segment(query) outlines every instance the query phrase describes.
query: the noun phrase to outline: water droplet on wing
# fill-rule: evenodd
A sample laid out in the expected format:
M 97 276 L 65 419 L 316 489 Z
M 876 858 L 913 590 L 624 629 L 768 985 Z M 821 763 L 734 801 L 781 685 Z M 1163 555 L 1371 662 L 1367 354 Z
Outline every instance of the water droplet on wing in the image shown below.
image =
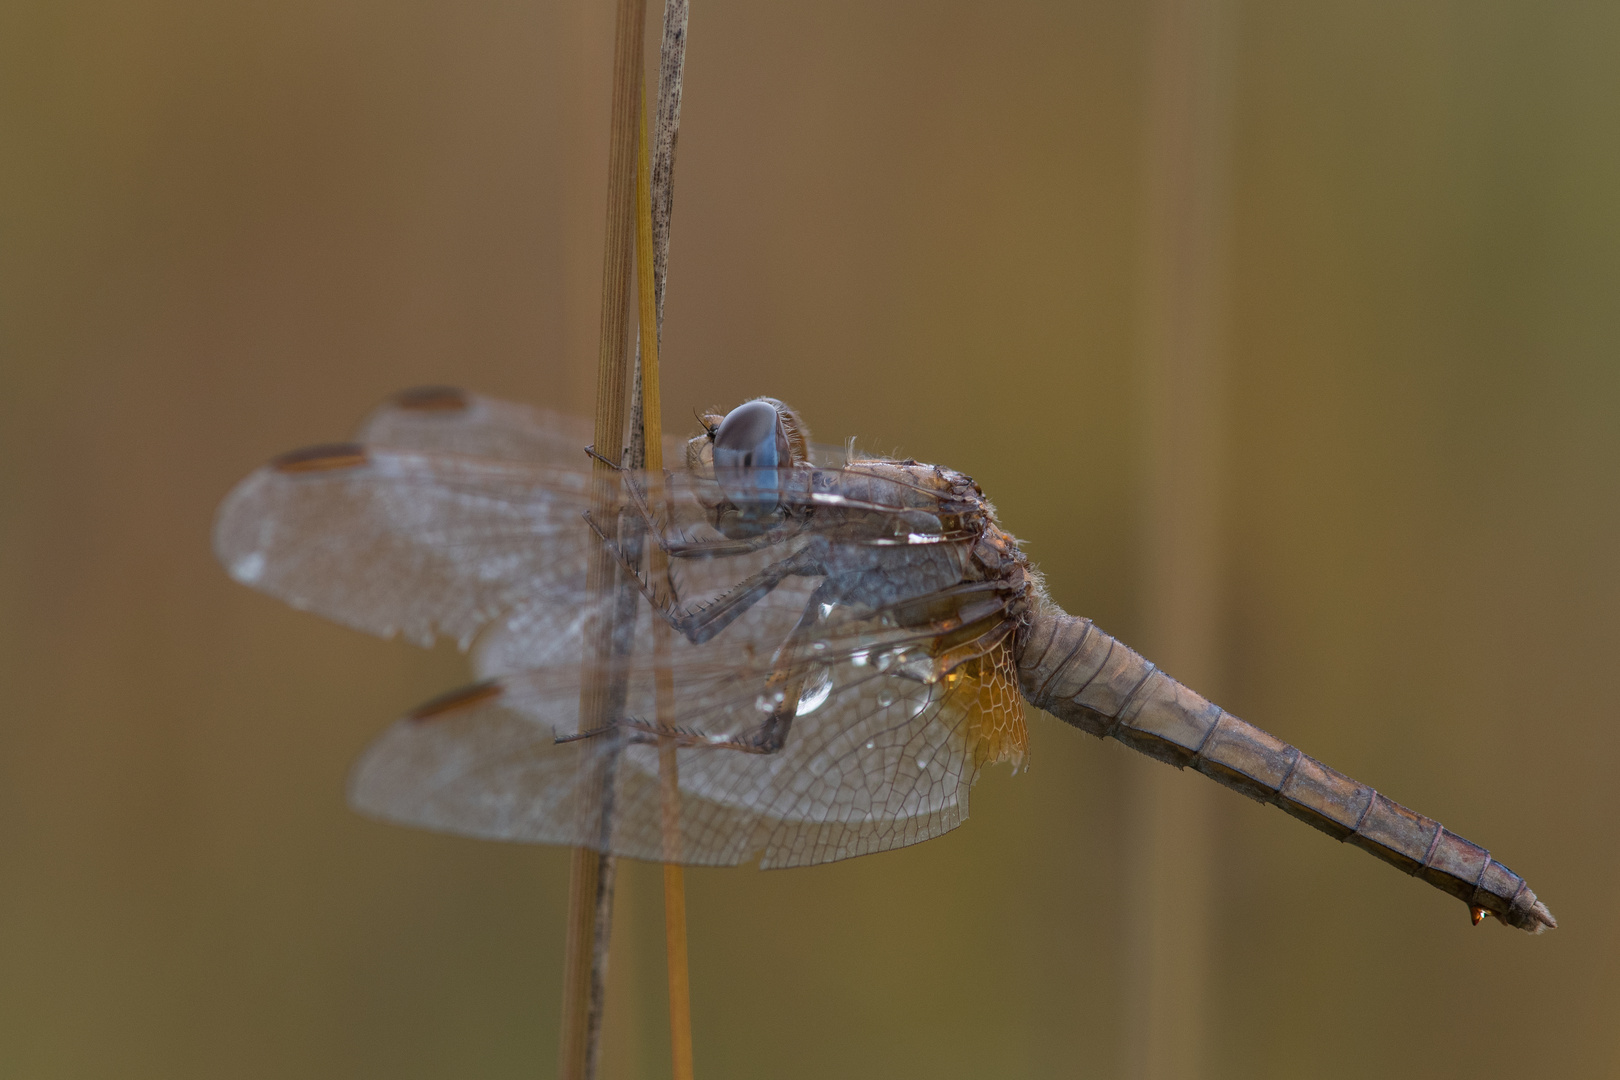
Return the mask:
M 801 692 L 795 716 L 803 716 L 813 712 L 825 702 L 830 694 L 832 683 L 831 673 L 825 666 L 819 666 L 807 677 Z

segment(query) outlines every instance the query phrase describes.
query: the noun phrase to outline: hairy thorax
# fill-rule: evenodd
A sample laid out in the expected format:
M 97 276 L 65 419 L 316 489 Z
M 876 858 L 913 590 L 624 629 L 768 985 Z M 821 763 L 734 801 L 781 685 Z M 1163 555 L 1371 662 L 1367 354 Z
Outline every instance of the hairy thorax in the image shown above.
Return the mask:
M 892 603 L 906 595 L 916 596 L 970 584 L 988 584 L 994 588 L 965 594 L 961 600 L 962 614 L 969 622 L 974 609 L 993 603 L 1022 626 L 1041 593 L 1039 580 L 1012 535 L 1000 526 L 993 506 L 970 476 L 945 467 L 913 461 L 854 460 L 836 474 L 828 474 L 826 483 L 853 506 L 820 508 L 816 511 L 866 534 L 867 546 L 833 545 L 829 574 L 858 574 L 861 588 L 876 601 Z M 861 503 L 884 507 L 882 511 L 865 510 Z

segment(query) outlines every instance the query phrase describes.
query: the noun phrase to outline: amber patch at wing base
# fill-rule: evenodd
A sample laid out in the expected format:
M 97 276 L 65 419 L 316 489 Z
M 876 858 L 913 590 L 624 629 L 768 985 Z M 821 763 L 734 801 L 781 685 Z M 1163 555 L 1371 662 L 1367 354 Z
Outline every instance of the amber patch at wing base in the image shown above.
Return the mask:
M 367 451 L 362 445 L 354 443 L 320 445 L 293 451 L 273 459 L 271 467 L 281 473 L 296 473 L 329 471 L 359 467 L 368 463 Z
M 1008 762 L 1016 772 L 1026 761 L 1028 737 L 1010 636 L 985 655 L 966 661 L 945 677 L 955 681 L 954 692 L 972 698 L 963 732 L 969 754 L 976 766 Z

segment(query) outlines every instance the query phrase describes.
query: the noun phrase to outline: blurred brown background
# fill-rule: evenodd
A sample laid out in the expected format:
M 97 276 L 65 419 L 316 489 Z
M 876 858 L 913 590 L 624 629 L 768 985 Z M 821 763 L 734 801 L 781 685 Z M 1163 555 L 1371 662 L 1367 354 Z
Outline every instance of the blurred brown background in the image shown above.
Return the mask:
M 386 392 L 441 381 L 586 413 L 595 362 L 612 10 L 606 0 L 201 3 L 196 0 L 16 0 L 0 7 L 0 772 L 0 1075 L 22 1077 L 532 1077 L 555 1068 L 566 853 L 452 839 L 364 822 L 342 805 L 347 765 L 394 714 L 464 678 L 462 659 L 345 632 L 230 583 L 209 552 L 210 515 L 231 484 L 276 451 L 342 436 Z M 1563 927 L 1540 939 L 1468 920 L 1460 904 L 1269 809 L 1218 791 L 1208 800 L 1207 997 L 1201 1072 L 1209 1077 L 1620 1076 L 1614 673 L 1620 626 L 1620 6 L 1358 2 L 1232 4 L 1218 559 L 1216 699 L 1491 849 L 1536 887 Z M 757 4 L 694 2 L 663 360 L 668 423 L 766 391 L 801 407 L 819 436 L 948 463 L 975 474 L 1048 574 L 1057 600 L 1130 640 L 1143 624 L 1141 309 L 1150 20 L 1147 6 L 1093 2 Z M 1130 954 L 1120 932 L 1134 754 L 1034 717 L 1030 773 L 981 780 L 966 827 L 920 848 L 811 870 L 689 875 L 699 1076 L 1121 1076 Z M 605 1076 L 666 1076 L 657 871 L 634 865 L 623 874 Z

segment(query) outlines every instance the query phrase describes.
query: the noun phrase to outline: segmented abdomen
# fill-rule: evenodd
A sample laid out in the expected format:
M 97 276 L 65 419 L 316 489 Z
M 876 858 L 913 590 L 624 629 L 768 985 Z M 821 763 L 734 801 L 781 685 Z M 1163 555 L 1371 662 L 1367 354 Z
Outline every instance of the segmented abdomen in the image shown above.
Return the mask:
M 1484 849 L 1327 766 L 1204 699 L 1092 624 L 1047 604 L 1036 611 L 1022 643 L 1019 665 L 1020 688 L 1030 703 L 1091 734 L 1118 739 L 1137 750 L 1181 768 L 1191 766 L 1223 785 L 1277 807 L 1338 839 L 1349 842 L 1513 926 L 1536 933 L 1557 924 L 1526 883 Z

